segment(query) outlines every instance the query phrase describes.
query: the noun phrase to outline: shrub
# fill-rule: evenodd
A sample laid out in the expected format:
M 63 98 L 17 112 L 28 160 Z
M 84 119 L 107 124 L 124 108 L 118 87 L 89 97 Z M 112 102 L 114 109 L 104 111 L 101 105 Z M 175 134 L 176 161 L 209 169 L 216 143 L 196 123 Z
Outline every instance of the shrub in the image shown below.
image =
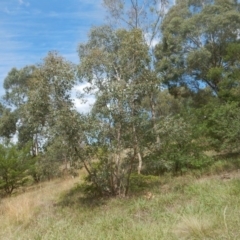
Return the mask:
M 205 156 L 200 145 L 195 138 L 194 133 L 194 126 L 187 122 L 183 118 L 179 117 L 168 116 L 161 120 L 158 126 L 158 131 L 161 138 L 161 145 L 160 149 L 154 150 L 149 153 L 145 158 L 145 172 L 149 174 L 159 175 L 165 172 L 171 171 L 175 174 L 179 173 L 183 173 L 190 169 L 201 169 L 209 164 L 212 158 Z
M 0 189 L 3 189 L 8 195 L 12 194 L 13 190 L 17 188 L 23 184 L 26 180 L 27 172 L 27 170 L 29 167 L 30 162 L 28 161 L 29 159 L 29 154 L 27 150 L 27 149 L 20 150 L 19 151 L 15 145 L 6 146 L 0 145 Z
M 159 177 L 151 175 L 145 175 L 134 173 L 130 175 L 130 188 L 131 192 L 139 192 L 143 191 L 147 189 L 153 185 L 156 185 L 160 183 Z

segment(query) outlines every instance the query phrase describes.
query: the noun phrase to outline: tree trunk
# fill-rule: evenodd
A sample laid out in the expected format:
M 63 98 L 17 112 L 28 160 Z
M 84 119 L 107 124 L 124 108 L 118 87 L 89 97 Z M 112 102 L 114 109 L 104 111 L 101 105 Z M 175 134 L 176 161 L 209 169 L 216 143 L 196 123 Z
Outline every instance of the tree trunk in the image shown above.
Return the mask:
M 157 149 L 160 150 L 160 143 L 161 145 L 159 134 L 157 132 L 156 117 L 156 102 L 155 104 L 153 93 L 151 93 L 150 100 L 151 112 L 152 118 L 152 122 L 154 133 L 156 137 L 156 141 Z
M 137 155 L 138 155 L 139 162 L 138 169 L 138 174 L 141 174 L 142 164 L 142 157 L 139 151 Z

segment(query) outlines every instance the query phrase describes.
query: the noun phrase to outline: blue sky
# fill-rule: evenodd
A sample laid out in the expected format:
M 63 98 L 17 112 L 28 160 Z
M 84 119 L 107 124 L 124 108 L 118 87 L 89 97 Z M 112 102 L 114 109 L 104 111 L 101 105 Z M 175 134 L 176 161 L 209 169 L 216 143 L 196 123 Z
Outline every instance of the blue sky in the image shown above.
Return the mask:
M 12 67 L 22 68 L 26 65 L 34 64 L 40 62 L 47 54 L 51 50 L 56 50 L 68 60 L 78 63 L 77 47 L 79 43 L 87 40 L 87 35 L 91 27 L 104 23 L 105 17 L 105 13 L 100 0 L 0 0 L 0 95 L 3 95 L 3 81 Z

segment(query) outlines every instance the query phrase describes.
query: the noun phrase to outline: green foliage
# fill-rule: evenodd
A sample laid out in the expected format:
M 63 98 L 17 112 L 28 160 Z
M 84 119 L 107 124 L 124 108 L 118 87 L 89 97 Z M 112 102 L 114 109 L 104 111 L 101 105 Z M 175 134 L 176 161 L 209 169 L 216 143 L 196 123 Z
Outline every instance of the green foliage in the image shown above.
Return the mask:
M 141 29 L 133 29 L 130 31 L 123 29 L 116 30 L 107 26 L 92 29 L 87 44 L 80 45 L 79 52 L 81 63 L 79 67 L 79 76 L 86 79 L 91 85 L 90 90 L 94 90 L 96 98 L 96 102 L 93 107 L 92 114 L 95 119 L 95 128 L 98 134 L 96 141 L 100 147 L 107 147 L 107 153 L 103 156 L 97 152 L 95 157 L 100 161 L 96 164 L 89 164 L 90 179 L 104 192 L 109 191 L 112 195 L 121 194 L 126 194 L 128 190 L 129 180 L 129 176 L 132 170 L 132 166 L 137 154 L 140 159 L 142 145 L 144 141 L 143 137 L 147 113 L 145 113 L 142 104 L 142 100 L 147 94 L 146 88 L 148 84 L 145 80 L 149 74 L 146 68 L 149 63 L 149 58 L 148 47 L 143 37 Z M 127 148 L 130 149 L 127 156 L 123 156 L 122 152 Z M 98 181 L 92 180 L 97 178 Z
M 7 139 L 10 139 L 16 131 L 16 126 L 17 118 L 15 113 L 13 112 L 8 108 L 1 104 L 0 105 L 0 136 Z
M 0 189 L 3 189 L 6 193 L 10 195 L 13 191 L 14 190 L 20 186 L 23 185 L 26 180 L 25 176 L 26 177 L 31 164 L 29 153 L 29 149 L 18 150 L 16 146 L 12 145 L 8 146 L 0 145 Z
M 107 0 L 102 1 L 112 20 L 116 20 L 117 25 L 111 24 L 92 28 L 87 42 L 78 46 L 80 64 L 77 66 L 67 61 L 56 52 L 50 52 L 39 65 L 25 67 L 20 70 L 13 68 L 4 81 L 5 94 L 0 109 L 0 135 L 6 143 L 16 134 L 18 138 L 18 145 L 21 150 L 30 143 L 32 159 L 30 165 L 22 164 L 20 168 L 18 155 L 22 150 L 16 151 L 3 147 L 1 151 L 12 153 L 3 157 L 1 174 L 8 171 L 4 176 L 11 176 L 13 183 L 6 183 L 6 178 L 1 177 L 1 186 L 10 194 L 21 182 L 21 172 L 30 174 L 36 182 L 59 176 L 61 167 L 67 169 L 67 165 L 84 167 L 87 172 L 85 187 L 86 191 L 98 195 L 126 195 L 130 190 L 135 191 L 142 190 L 155 179 L 141 174 L 159 175 L 166 172 L 177 174 L 186 172 L 193 169 L 199 172 L 212 163 L 212 159 L 203 153 L 207 150 L 214 150 L 222 154 L 239 153 L 240 120 L 239 109 L 240 97 L 239 78 L 240 54 L 239 31 L 240 19 L 239 2 L 232 0 L 179 0 L 166 11 L 167 0 L 126 1 L 118 0 Z M 71 94 L 76 84 L 76 75 L 81 83 L 88 84 L 85 93 L 94 95 L 95 100 L 90 113 L 85 115 L 76 112 Z
M 160 180 L 159 177 L 151 175 L 146 175 L 134 173 L 132 173 L 130 177 L 130 189 L 131 193 L 135 193 L 144 191 L 145 190 L 149 189 L 160 184 Z
M 152 151 L 146 158 L 146 167 L 145 171 L 149 173 L 156 174 L 160 174 L 165 172 L 170 171 L 176 174 L 185 172 L 191 169 L 201 169 L 205 167 L 210 163 L 211 159 L 210 159 L 202 153 L 202 148 L 194 137 L 193 127 L 188 123 L 181 117 L 168 116 L 160 120 L 161 121 L 158 126 L 158 130 L 159 134 L 162 138 L 160 150 L 156 151 Z
M 219 85 L 219 96 L 222 100 L 230 102 L 235 101 L 233 102 L 238 102 L 240 101 L 239 94 L 239 76 L 240 72 L 239 68 L 240 58 L 240 46 L 239 41 L 236 43 L 232 43 L 228 44 L 226 49 L 226 53 L 224 57 L 224 60 L 228 62 L 228 67 L 222 70 L 222 80 Z
M 4 87 L 6 91 L 4 98 L 10 106 L 13 106 L 18 108 L 23 104 L 25 103 L 27 99 L 28 91 L 29 90 L 31 86 L 30 82 L 32 81 L 32 74 L 35 69 L 35 66 L 27 66 L 22 69 L 18 70 L 14 68 L 10 71 L 4 81 Z
M 116 195 L 116 188 L 115 190 L 113 184 L 113 180 L 114 168 L 113 170 L 114 165 L 112 159 L 110 159 L 110 155 L 106 147 L 100 147 L 102 148 L 97 148 L 96 147 L 94 156 L 95 156 L 97 160 L 96 161 L 91 163 L 91 170 L 90 168 L 91 174 L 86 177 L 86 180 L 92 184 L 87 186 L 86 190 L 88 193 L 92 192 L 96 192 L 100 195 Z
M 156 48 L 156 56 L 158 60 L 156 66 L 160 74 L 162 74 L 165 82 L 169 85 L 179 86 L 179 84 L 184 83 L 194 88 L 201 84 L 205 83 L 206 86 L 210 87 L 214 94 L 218 94 L 220 86 L 219 85 L 223 79 L 222 69 L 229 73 L 231 72 L 231 68 L 236 62 L 237 53 L 236 57 L 231 57 L 232 49 L 239 50 L 236 46 L 238 39 L 238 28 L 240 21 L 239 2 L 231 0 L 225 1 L 224 0 L 218 1 L 194 1 L 184 0 L 182 1 L 177 1 L 175 5 L 168 11 L 161 27 L 163 37 L 161 42 Z
M 239 151 L 239 145 L 238 145 L 240 133 L 239 131 L 240 125 L 239 104 L 236 102 L 229 102 L 227 103 L 218 103 L 218 105 L 215 104 L 213 109 L 211 103 L 205 107 L 205 111 L 206 117 L 203 123 L 203 129 L 209 138 L 209 145 L 217 151 L 225 151 L 230 152 L 235 151 Z
M 49 180 L 60 176 L 60 164 L 63 162 L 57 161 L 50 155 L 51 156 L 44 154 L 39 154 L 39 155 L 32 158 L 32 165 L 28 166 L 28 173 L 33 179 L 35 183 L 39 183 L 40 181 Z
M 2 124 L 5 131 L 0 135 L 8 135 L 18 133 L 18 142 L 19 146 L 24 147 L 30 142 L 32 143 L 32 153 L 35 157 L 41 152 L 43 152 L 43 143 L 49 142 L 57 130 L 53 128 L 61 123 L 58 122 L 71 113 L 73 105 L 72 100 L 70 97 L 71 91 L 75 82 L 75 69 L 74 65 L 64 59 L 55 52 L 50 52 L 40 65 L 34 66 L 28 66 L 20 70 L 12 69 L 4 81 L 4 87 L 6 91 L 4 98 L 7 104 L 13 106 L 12 111 L 5 111 L 2 117 Z

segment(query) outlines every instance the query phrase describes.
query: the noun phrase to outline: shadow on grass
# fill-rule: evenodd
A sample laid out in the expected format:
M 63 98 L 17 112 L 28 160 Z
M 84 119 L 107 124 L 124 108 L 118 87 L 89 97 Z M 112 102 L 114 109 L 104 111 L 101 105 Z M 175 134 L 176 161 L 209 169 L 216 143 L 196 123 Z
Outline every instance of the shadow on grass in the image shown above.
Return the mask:
M 78 206 L 89 208 L 101 207 L 100 206 L 104 205 L 108 198 L 106 197 L 102 197 L 95 195 L 87 193 L 86 194 L 85 185 L 83 184 L 78 184 L 78 185 L 71 189 L 60 198 L 60 200 L 57 205 L 63 207 L 80 207 Z
M 209 169 L 211 169 L 213 173 L 220 174 L 227 171 L 227 172 L 232 171 L 239 170 L 240 168 L 240 152 L 234 152 L 232 153 L 223 153 L 218 155 L 214 157 L 215 161 L 210 167 L 209 165 Z
M 239 158 L 240 160 L 240 152 L 238 151 L 236 152 L 228 152 L 219 154 L 216 156 L 214 157 L 220 160 L 225 160 L 229 159 L 235 161 L 233 160 L 237 161 L 238 159 L 238 163 L 240 163 Z
M 161 183 L 159 176 L 147 175 L 133 173 L 130 178 L 130 195 L 138 195 L 144 193 L 145 191 L 160 187 Z
M 77 185 L 73 188 L 68 191 L 68 192 L 61 196 L 60 200 L 57 205 L 63 207 L 79 207 L 79 206 L 83 207 L 92 208 L 99 207 L 106 204 L 106 202 L 112 198 L 117 197 L 115 196 L 105 196 L 103 197 L 98 194 L 97 193 L 96 189 L 91 186 L 92 185 L 87 185 L 86 183 L 82 183 Z M 132 174 L 131 178 L 130 191 L 128 195 L 129 197 L 141 195 L 145 193 L 147 191 L 151 190 L 156 187 L 159 188 L 160 186 L 160 180 L 158 176 L 144 175 Z

